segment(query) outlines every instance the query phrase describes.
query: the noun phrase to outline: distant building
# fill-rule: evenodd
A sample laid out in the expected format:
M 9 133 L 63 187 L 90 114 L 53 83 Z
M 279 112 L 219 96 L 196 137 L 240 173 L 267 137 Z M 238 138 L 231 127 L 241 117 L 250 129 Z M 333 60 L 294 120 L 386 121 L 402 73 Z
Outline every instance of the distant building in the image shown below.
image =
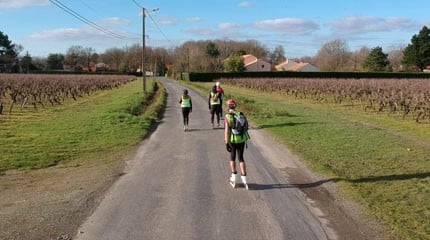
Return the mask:
M 270 72 L 271 70 L 271 65 L 269 62 L 265 61 L 254 56 L 249 54 L 242 56 L 244 60 L 244 66 L 246 70 L 244 71 L 249 72 Z
M 278 71 L 289 71 L 289 69 L 298 64 L 298 63 L 292 60 L 288 59 L 285 60 L 285 61 L 275 66 L 275 69 Z
M 92 72 L 96 72 L 107 71 L 109 66 L 104 63 L 98 63 L 93 66 L 91 66 L 88 70 L 88 67 L 82 67 L 82 70 L 85 71 Z
M 275 69 L 278 71 L 286 71 L 305 72 L 318 72 L 321 70 L 320 69 L 313 65 L 309 63 L 300 62 L 298 63 L 294 61 L 287 59 L 284 62 L 279 64 L 275 66 Z
M 97 63 L 96 65 L 95 63 L 94 69 L 96 72 L 101 71 L 107 71 L 109 68 L 107 64 L 103 63 Z

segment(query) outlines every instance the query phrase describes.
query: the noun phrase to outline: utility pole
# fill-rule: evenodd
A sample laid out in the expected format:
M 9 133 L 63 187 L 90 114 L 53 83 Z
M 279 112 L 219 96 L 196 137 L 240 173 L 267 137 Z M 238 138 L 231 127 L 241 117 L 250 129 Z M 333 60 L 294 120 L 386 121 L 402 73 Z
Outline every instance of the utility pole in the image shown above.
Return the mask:
M 145 42 L 145 23 L 146 11 L 145 7 L 142 7 L 142 49 L 142 69 L 141 69 L 143 81 L 143 92 L 146 93 L 146 78 L 145 61 L 145 47 L 146 49 Z M 160 8 L 156 8 L 152 9 L 152 12 L 158 11 L 159 9 Z
M 146 15 L 145 11 L 147 10 L 143 7 L 142 8 L 142 49 L 142 64 L 141 69 L 143 81 L 143 92 L 146 93 L 146 81 L 145 60 L 145 19 Z
M 157 67 L 157 58 L 155 57 L 154 67 L 153 71 L 153 75 L 155 78 L 157 71 L 156 73 Z

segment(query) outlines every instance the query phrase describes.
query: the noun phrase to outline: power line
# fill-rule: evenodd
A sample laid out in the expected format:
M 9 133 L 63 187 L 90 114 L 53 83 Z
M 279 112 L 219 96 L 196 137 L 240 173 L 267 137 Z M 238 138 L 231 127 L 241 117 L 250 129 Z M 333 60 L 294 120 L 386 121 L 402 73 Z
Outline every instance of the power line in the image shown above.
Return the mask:
M 174 45 L 173 43 L 166 35 L 161 29 L 157 23 L 152 17 L 149 11 L 148 11 L 135 0 L 132 0 L 137 7 L 146 11 L 146 13 L 142 13 L 142 14 L 146 14 L 151 20 L 156 27 L 158 31 L 162 34 L 167 41 L 173 45 Z
M 168 38 L 160 28 L 156 22 L 149 13 L 148 15 L 149 17 L 159 31 L 165 38 L 167 41 L 173 45 L 174 45 L 172 41 Z
M 143 7 L 138 3 L 134 0 L 132 0 L 138 7 L 142 9 Z
M 127 39 L 133 39 L 128 37 L 120 35 L 109 30 L 89 20 L 81 15 L 75 11 L 71 9 L 58 0 L 48 0 L 52 3 L 64 11 L 81 21 L 98 30 L 112 37 L 113 37 L 126 40 Z

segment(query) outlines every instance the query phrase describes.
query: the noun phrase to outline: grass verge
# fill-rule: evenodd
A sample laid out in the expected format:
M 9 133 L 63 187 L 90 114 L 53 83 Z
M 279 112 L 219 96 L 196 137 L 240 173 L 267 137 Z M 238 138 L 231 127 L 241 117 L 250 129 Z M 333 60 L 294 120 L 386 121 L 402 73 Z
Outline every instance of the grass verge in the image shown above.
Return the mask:
M 223 85 L 227 98 L 233 98 L 239 102 L 239 109 L 244 111 L 255 127 L 264 128 L 280 142 L 284 144 L 311 166 L 314 170 L 326 175 L 330 180 L 338 183 L 343 194 L 367 207 L 368 212 L 389 225 L 400 239 L 430 239 L 430 164 L 430 137 L 429 124 L 418 124 L 414 122 L 382 114 L 369 113 L 353 108 L 331 104 L 322 104 L 307 100 L 297 100 L 287 97 L 274 94 L 266 94 L 232 86 Z M 191 87 L 206 95 L 213 83 L 186 83 Z
M 141 81 L 135 81 L 118 89 L 110 91 L 101 91 L 92 96 L 74 101 L 69 101 L 62 105 L 33 111 L 31 109 L 25 111 L 25 121 L 20 115 L 24 114 L 18 111 L 14 116 L 4 119 L 0 124 L 0 173 L 11 169 L 35 169 L 44 168 L 60 164 L 83 164 L 95 158 L 114 155 L 118 156 L 125 153 L 131 148 L 136 146 L 147 134 L 162 108 L 165 102 L 165 90 L 154 82 L 148 82 L 156 91 L 151 91 L 144 95 L 141 89 Z
M 67 239 L 75 234 L 79 226 L 92 212 L 100 202 L 108 189 L 123 173 L 124 163 L 132 157 L 142 139 L 150 133 L 166 102 L 166 90 L 159 85 L 147 80 L 148 94 L 142 94 L 142 80 L 132 82 L 115 90 L 101 91 L 76 101 L 71 100 L 57 106 L 40 109 L 27 108 L 8 116 L 0 115 L 0 239 Z

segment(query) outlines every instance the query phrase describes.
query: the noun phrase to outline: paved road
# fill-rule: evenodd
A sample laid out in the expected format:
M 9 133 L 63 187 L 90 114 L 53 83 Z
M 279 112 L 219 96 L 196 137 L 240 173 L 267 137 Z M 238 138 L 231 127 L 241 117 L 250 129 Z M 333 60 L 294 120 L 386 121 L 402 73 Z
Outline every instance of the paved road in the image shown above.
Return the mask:
M 244 188 L 232 189 L 227 180 L 230 174 L 228 156 L 223 141 L 223 129 L 211 129 L 210 118 L 207 102 L 207 96 L 202 97 L 190 89 L 193 105 L 193 111 L 190 117 L 190 132 L 183 132 L 182 127 L 180 107 L 178 103 L 183 87 L 172 81 L 161 79 L 168 92 L 167 108 L 161 123 L 150 137 L 144 141 L 136 154 L 135 159 L 130 161 L 125 175 L 116 182 L 95 212 L 81 227 L 75 239 L 88 240 L 101 239 L 105 240 L 138 239 L 278 239 L 347 239 L 339 235 L 340 229 L 333 229 L 328 226 L 337 226 L 324 217 L 323 210 L 316 208 L 310 199 L 297 187 L 288 182 L 288 177 L 282 169 L 296 169 L 296 165 L 290 154 L 278 145 L 260 130 L 250 130 L 251 140 L 245 154 L 248 166 L 248 177 L 251 189 L 247 192 Z M 347 231 L 350 239 L 364 239 L 355 233 Z

